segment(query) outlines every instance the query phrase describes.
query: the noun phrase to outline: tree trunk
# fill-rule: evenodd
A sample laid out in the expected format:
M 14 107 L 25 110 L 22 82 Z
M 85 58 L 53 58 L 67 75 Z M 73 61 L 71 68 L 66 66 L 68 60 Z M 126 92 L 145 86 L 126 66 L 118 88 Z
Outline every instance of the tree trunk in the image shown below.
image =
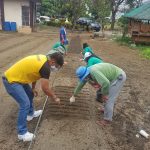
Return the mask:
M 112 12 L 111 25 L 111 30 L 114 30 L 115 22 L 116 13 L 117 12 L 113 11 Z

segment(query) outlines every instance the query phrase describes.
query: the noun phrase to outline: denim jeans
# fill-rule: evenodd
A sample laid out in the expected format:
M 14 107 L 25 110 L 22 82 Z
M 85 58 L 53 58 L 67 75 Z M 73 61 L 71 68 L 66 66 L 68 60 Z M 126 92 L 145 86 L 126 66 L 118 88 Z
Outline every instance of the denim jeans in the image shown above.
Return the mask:
M 28 84 L 12 83 L 10 83 L 6 80 L 8 79 L 3 78 L 3 83 L 7 91 L 15 100 L 18 103 L 19 107 L 19 111 L 17 124 L 17 128 L 18 134 L 22 135 L 26 133 L 28 131 L 27 128 L 27 115 L 33 115 L 34 110 L 33 105 L 33 99 L 34 95 L 31 88 Z
M 122 74 L 113 82 L 111 84 L 109 88 L 109 92 L 108 99 L 105 104 L 104 109 L 104 119 L 111 121 L 112 121 L 113 113 L 114 106 L 116 99 L 118 96 L 120 92 L 122 87 L 123 87 L 123 85 L 126 80 L 126 76 L 125 72 L 122 71 Z

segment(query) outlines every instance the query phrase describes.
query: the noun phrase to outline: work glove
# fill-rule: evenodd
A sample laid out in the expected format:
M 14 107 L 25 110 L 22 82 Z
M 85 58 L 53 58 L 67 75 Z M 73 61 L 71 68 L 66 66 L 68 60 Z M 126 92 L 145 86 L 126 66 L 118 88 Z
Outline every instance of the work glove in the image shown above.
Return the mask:
M 55 101 L 57 104 L 60 104 L 60 98 L 56 98 Z
M 75 101 L 75 97 L 73 95 L 70 99 L 70 103 L 74 103 Z

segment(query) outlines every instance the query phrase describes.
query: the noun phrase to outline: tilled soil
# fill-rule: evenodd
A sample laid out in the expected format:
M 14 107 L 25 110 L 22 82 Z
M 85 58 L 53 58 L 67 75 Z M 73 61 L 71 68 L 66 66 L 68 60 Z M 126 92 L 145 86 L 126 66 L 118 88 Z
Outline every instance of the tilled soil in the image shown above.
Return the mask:
M 90 150 L 150 150 L 150 144 L 149 140 L 142 137 L 136 138 L 136 135 L 141 128 L 150 133 L 150 105 L 149 96 L 150 86 L 148 86 L 150 79 L 150 62 L 141 57 L 136 50 L 130 49 L 124 46 L 121 46 L 109 40 L 102 40 L 101 38 L 91 39 L 89 34 L 81 34 L 73 33 L 70 37 L 70 42 L 68 54 L 65 59 L 68 63 L 58 72 L 51 75 L 50 80 L 51 85 L 61 100 L 61 104 L 58 105 L 48 99 L 37 134 L 37 138 L 33 143 L 31 149 L 42 150 Z M 95 89 L 88 85 L 87 84 L 78 96 L 74 104 L 70 104 L 69 100 L 77 83 L 77 79 L 75 75 L 75 71 L 77 67 L 85 64 L 79 60 L 83 42 L 88 42 L 92 47 L 96 54 L 100 56 L 104 61 L 112 63 L 124 69 L 127 75 L 127 80 L 122 90 L 116 103 L 113 121 L 111 125 L 107 127 L 101 127 L 96 124 L 96 120 L 102 119 L 103 115 L 97 110 L 97 107 L 103 106 L 95 101 Z M 54 31 L 43 30 L 43 31 L 29 35 L 0 33 L 0 53 L 1 51 L 0 60 L 1 60 L 0 67 L 0 72 L 1 76 L 5 69 L 21 58 L 30 54 L 42 53 L 43 54 L 47 53 L 50 48 L 58 39 L 58 33 L 55 28 Z M 1 82 L 0 85 L 1 89 L 0 121 L 0 149 L 5 150 L 9 150 L 28 149 L 29 143 L 24 143 L 17 140 L 16 128 L 17 114 L 18 109 L 17 106 L 10 96 L 6 92 Z M 35 100 L 36 109 L 42 107 L 46 97 L 40 89 L 40 85 L 38 83 L 39 95 Z M 37 121 L 36 119 L 28 123 L 29 131 L 34 132 Z

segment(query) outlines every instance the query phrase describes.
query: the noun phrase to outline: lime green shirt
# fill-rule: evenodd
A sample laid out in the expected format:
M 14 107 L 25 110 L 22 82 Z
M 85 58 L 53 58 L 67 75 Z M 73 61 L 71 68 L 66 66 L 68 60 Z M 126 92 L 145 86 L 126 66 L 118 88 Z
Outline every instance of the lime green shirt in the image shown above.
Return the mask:
M 108 95 L 109 91 L 110 83 L 115 80 L 116 80 L 118 76 L 122 73 L 122 69 L 121 69 L 118 67 L 112 64 L 108 63 L 98 63 L 100 64 L 96 64 L 90 67 L 90 74 L 92 78 L 92 80 L 100 85 L 101 85 L 101 93 L 104 95 Z M 88 81 L 82 81 L 84 82 L 79 82 L 77 86 L 74 91 L 74 96 L 75 96 L 79 93 L 86 83 Z

